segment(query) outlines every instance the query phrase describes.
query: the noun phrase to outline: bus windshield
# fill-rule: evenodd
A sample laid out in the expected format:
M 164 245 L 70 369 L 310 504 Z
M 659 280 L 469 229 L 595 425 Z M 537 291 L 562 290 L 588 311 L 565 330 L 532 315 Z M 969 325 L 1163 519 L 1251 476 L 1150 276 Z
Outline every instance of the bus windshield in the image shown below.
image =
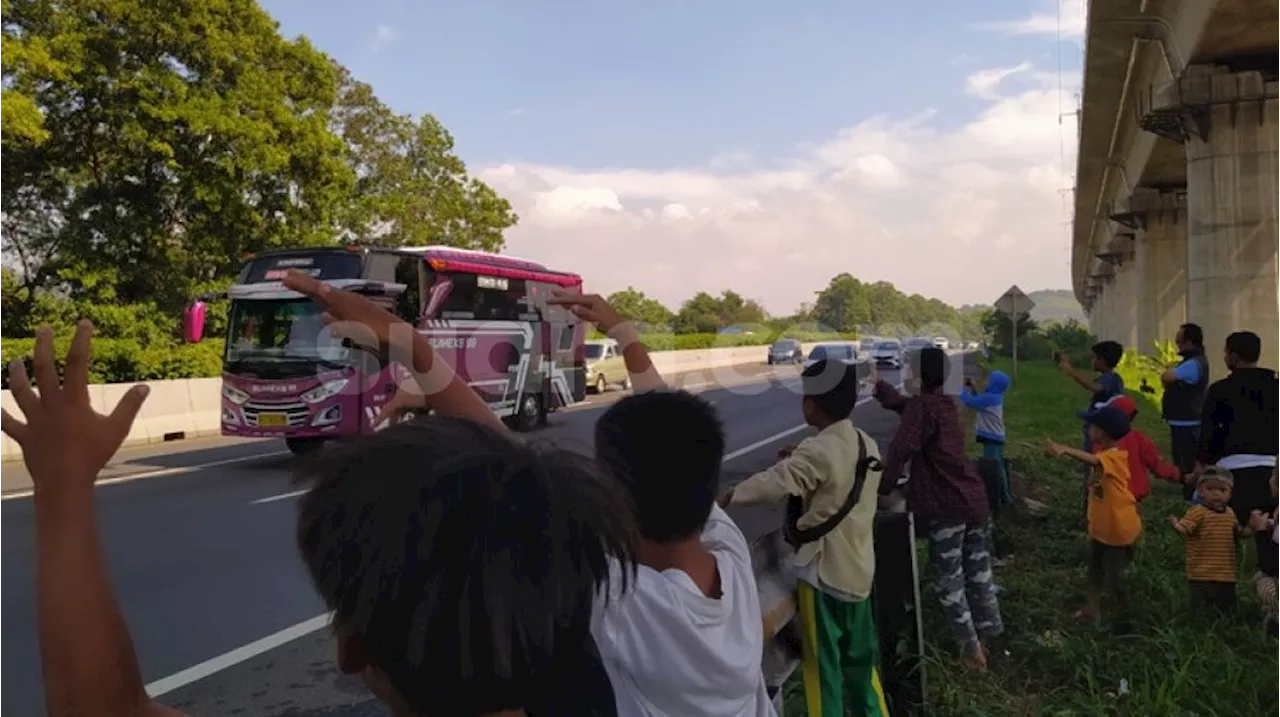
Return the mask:
M 236 300 L 232 305 L 229 336 L 226 348 L 226 362 L 231 371 L 237 363 L 304 363 L 308 365 L 322 364 L 332 368 L 346 367 L 351 351 L 342 345 L 340 340 L 324 329 L 319 306 L 308 299 L 284 299 L 280 300 Z

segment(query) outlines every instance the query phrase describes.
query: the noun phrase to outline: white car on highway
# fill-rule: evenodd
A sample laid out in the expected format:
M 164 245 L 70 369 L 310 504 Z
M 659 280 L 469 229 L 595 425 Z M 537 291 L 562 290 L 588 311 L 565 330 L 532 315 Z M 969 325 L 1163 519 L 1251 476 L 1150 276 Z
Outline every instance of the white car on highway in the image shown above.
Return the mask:
M 877 366 L 885 366 L 896 369 L 901 369 L 903 365 L 903 345 L 897 340 L 882 340 L 872 348 L 870 354 Z
M 945 351 L 949 350 L 949 341 L 946 337 L 938 336 L 932 339 L 933 344 L 935 347 Z

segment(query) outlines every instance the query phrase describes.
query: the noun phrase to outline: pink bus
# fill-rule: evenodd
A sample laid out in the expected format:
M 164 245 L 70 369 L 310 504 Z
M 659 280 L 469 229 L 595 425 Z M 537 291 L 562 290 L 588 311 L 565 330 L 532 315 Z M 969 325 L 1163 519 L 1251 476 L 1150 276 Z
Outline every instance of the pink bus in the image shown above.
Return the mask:
M 372 421 L 403 379 L 405 373 L 382 357 L 325 332 L 316 304 L 283 286 L 280 280 L 289 271 L 303 271 L 336 286 L 368 295 L 419 328 L 440 355 L 488 401 L 495 413 L 522 431 L 544 424 L 548 413 L 582 400 L 585 393 L 585 326 L 565 309 L 545 303 L 553 288 L 581 291 L 582 278 L 527 260 L 448 247 L 384 248 L 358 246 L 277 251 L 251 256 L 225 295 L 230 301 L 222 384 L 221 425 L 223 436 L 281 437 L 296 454 L 312 451 L 328 440 L 377 430 Z M 201 300 L 184 313 L 184 335 L 189 342 L 202 340 L 206 310 Z

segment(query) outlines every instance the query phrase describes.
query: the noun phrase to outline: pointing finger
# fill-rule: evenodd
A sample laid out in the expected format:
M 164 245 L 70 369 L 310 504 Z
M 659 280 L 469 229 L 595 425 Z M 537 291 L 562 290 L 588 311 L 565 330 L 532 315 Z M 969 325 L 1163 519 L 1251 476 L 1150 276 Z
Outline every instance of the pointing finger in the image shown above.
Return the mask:
M 327 299 L 331 289 L 329 285 L 301 272 L 291 271 L 283 278 L 283 283 L 286 287 L 304 294 L 323 305 L 327 305 Z

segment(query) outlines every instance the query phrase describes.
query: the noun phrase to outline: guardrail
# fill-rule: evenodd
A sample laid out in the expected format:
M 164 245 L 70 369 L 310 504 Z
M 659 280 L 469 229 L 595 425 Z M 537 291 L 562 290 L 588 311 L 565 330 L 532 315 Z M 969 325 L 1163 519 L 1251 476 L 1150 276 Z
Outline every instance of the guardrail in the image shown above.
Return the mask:
M 221 378 L 201 378 L 146 382 L 152 391 L 125 443 L 130 446 L 220 434 Z M 653 352 L 651 356 L 657 369 L 665 375 L 711 370 L 749 364 L 765 364 L 769 346 L 756 346 Z M 108 414 L 131 384 L 97 384 L 90 387 L 91 402 L 96 410 Z M 6 436 L 0 439 L 3 461 L 21 458 L 21 448 Z M 0 396 L 0 405 L 12 415 L 21 415 L 9 391 L 5 389 Z M 806 354 L 812 345 L 806 345 Z

